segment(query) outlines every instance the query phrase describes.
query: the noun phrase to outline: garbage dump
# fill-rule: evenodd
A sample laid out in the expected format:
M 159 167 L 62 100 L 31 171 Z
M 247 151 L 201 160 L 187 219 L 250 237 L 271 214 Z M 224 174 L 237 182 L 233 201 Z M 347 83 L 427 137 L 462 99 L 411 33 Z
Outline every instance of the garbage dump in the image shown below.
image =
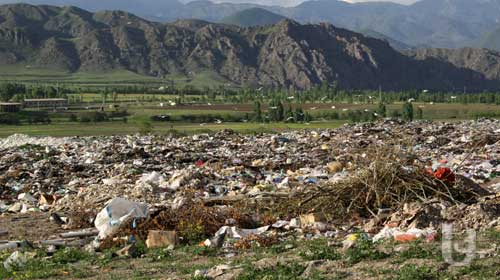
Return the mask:
M 336 129 L 293 131 L 244 135 L 228 130 L 215 133 L 181 137 L 152 135 L 146 136 L 135 135 L 106 137 L 34 138 L 21 135 L 14 135 L 0 141 L 0 211 L 4 218 L 46 214 L 44 223 L 56 224 L 59 230 L 46 233 L 42 238 L 29 240 L 35 247 L 72 246 L 96 250 L 118 246 L 124 247 L 141 239 L 151 248 L 189 244 L 232 251 L 250 247 L 254 244 L 265 246 L 281 242 L 291 235 L 312 238 L 319 236 L 343 240 L 348 248 L 363 238 L 376 242 L 384 240 L 407 242 L 419 239 L 433 241 L 444 222 L 454 224 L 458 230 L 500 228 L 500 121 L 487 119 L 449 123 L 425 121 L 405 123 L 398 120 L 386 119 L 374 123 L 352 124 Z M 9 223 L 1 222 L 0 230 L 3 239 L 16 238 L 10 232 Z M 0 250 L 20 247 L 15 239 L 0 245 Z M 25 262 L 26 256 L 19 253 L 11 257 L 5 266 L 10 266 L 15 258 Z

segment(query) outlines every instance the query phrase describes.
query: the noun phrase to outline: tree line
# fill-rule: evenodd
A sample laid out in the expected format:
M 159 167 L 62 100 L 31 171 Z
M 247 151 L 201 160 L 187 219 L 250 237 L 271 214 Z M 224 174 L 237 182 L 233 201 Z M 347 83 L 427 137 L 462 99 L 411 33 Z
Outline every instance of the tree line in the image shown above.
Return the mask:
M 35 99 L 50 98 L 67 98 L 68 91 L 66 89 L 52 86 L 30 86 L 18 83 L 0 83 L 0 101 L 5 102 L 19 102 L 31 98 Z
M 174 96 L 177 104 L 189 102 L 198 103 L 212 102 L 217 103 L 240 103 L 269 102 L 274 100 L 287 101 L 293 101 L 297 103 L 324 102 L 333 102 L 353 104 L 359 103 L 364 104 L 374 104 L 381 102 L 388 104 L 411 100 L 416 102 L 453 103 L 470 104 L 468 103 L 500 104 L 500 92 L 441 92 L 436 92 L 425 90 L 384 91 L 380 90 L 348 90 L 339 88 L 336 82 L 330 84 L 325 82 L 308 90 L 291 90 L 280 88 L 232 88 L 221 85 L 212 87 L 196 87 L 192 85 L 177 86 L 167 85 L 161 87 L 144 85 L 128 86 L 74 87 L 65 85 L 61 86 L 45 85 L 27 85 L 19 83 L 0 83 L 0 101 L 21 101 L 25 98 L 67 98 L 71 93 L 73 102 L 82 102 L 82 98 L 78 94 L 90 93 L 99 94 L 102 100 L 117 102 L 117 94 L 149 94 L 149 101 L 163 100 L 165 95 Z

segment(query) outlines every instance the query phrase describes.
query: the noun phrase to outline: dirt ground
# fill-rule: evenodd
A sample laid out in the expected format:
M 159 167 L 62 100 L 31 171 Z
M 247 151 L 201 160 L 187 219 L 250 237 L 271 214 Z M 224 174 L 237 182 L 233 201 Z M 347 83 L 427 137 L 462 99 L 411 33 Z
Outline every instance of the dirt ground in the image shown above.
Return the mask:
M 26 240 L 32 242 L 46 239 L 52 235 L 68 231 L 61 228 L 61 226 L 50 220 L 50 214 L 46 213 L 27 213 L 25 214 L 4 214 L 0 216 L 0 232 L 7 231 L 7 234 L 0 235 L 0 239 L 5 240 Z

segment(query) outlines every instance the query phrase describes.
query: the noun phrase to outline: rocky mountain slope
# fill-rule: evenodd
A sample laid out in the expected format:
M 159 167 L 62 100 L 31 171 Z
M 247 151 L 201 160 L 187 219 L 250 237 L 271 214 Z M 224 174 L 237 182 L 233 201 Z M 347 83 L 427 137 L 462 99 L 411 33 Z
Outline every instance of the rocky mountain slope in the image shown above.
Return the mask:
M 125 1 L 113 0 L 0 0 L 0 4 L 18 2 L 27 2 L 33 4 L 68 5 L 77 6 L 91 11 L 108 10 L 121 10 L 134 13 L 155 21 L 170 22 L 180 19 L 192 18 L 215 22 L 239 12 L 250 8 L 259 7 L 303 23 L 330 22 L 336 26 L 360 32 L 367 29 L 372 30 L 411 46 L 424 46 L 454 48 L 458 47 L 473 46 L 485 35 L 493 31 L 500 20 L 500 0 L 421 0 L 411 5 L 401 5 L 389 2 L 383 2 L 350 3 L 339 0 L 324 0 L 306 1 L 294 7 L 262 6 L 254 4 L 244 4 L 242 0 L 237 3 L 219 3 L 225 1 L 216 1 L 198 0 L 187 3 L 176 0 L 129 0 Z M 254 3 L 270 3 L 266 1 L 254 1 Z
M 487 49 L 464 48 L 460 49 L 436 49 L 428 48 L 426 49 L 421 49 L 408 52 L 409 56 L 419 60 L 436 59 L 442 61 L 447 61 L 456 66 L 456 67 L 468 69 L 484 74 L 489 79 L 500 79 L 500 52 Z
M 349 88 L 418 89 L 460 89 L 466 86 L 471 89 L 495 88 L 499 82 L 489 80 L 479 72 L 461 68 L 434 58 L 415 60 L 392 49 L 387 42 L 372 38 L 327 24 L 312 24 L 302 25 L 289 19 L 272 26 L 245 28 L 193 20 L 183 20 L 168 24 L 151 22 L 125 12 L 110 11 L 93 13 L 73 7 L 33 6 L 25 4 L 0 6 L 0 65 L 25 65 L 69 71 L 105 72 L 115 69 L 126 69 L 141 74 L 161 77 L 168 74 L 191 76 L 208 71 L 215 73 L 234 83 L 252 86 L 268 86 L 304 89 L 320 83 L 338 80 L 341 87 Z
M 393 48 L 399 51 L 406 51 L 414 49 L 415 48 L 402 42 L 396 40 L 388 36 L 370 29 L 366 29 L 364 30 L 356 31 L 368 37 L 370 37 L 387 41 L 390 45 Z
M 284 10 L 283 15 L 302 22 L 328 21 L 335 25 L 353 30 L 372 29 L 404 43 L 415 46 L 424 45 L 435 47 L 453 47 L 469 46 L 485 33 L 490 31 L 499 19 L 500 9 L 500 0 L 422 0 L 408 6 L 385 2 L 361 3 L 352 4 L 342 1 L 319 0 L 304 2 L 296 7 Z

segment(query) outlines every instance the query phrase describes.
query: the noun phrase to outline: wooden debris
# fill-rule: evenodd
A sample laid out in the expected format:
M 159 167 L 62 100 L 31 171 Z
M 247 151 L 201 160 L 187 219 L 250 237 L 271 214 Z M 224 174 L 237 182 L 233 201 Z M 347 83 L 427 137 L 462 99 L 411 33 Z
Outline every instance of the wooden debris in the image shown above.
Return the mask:
M 146 244 L 148 248 L 160 248 L 167 247 L 171 245 L 177 245 L 179 242 L 178 235 L 176 231 L 164 231 L 150 230 L 148 233 L 148 237 L 146 241 Z
M 87 237 L 94 236 L 98 235 L 99 231 L 96 229 L 83 229 L 85 230 L 75 231 L 69 232 L 60 234 L 61 237 L 64 238 Z

